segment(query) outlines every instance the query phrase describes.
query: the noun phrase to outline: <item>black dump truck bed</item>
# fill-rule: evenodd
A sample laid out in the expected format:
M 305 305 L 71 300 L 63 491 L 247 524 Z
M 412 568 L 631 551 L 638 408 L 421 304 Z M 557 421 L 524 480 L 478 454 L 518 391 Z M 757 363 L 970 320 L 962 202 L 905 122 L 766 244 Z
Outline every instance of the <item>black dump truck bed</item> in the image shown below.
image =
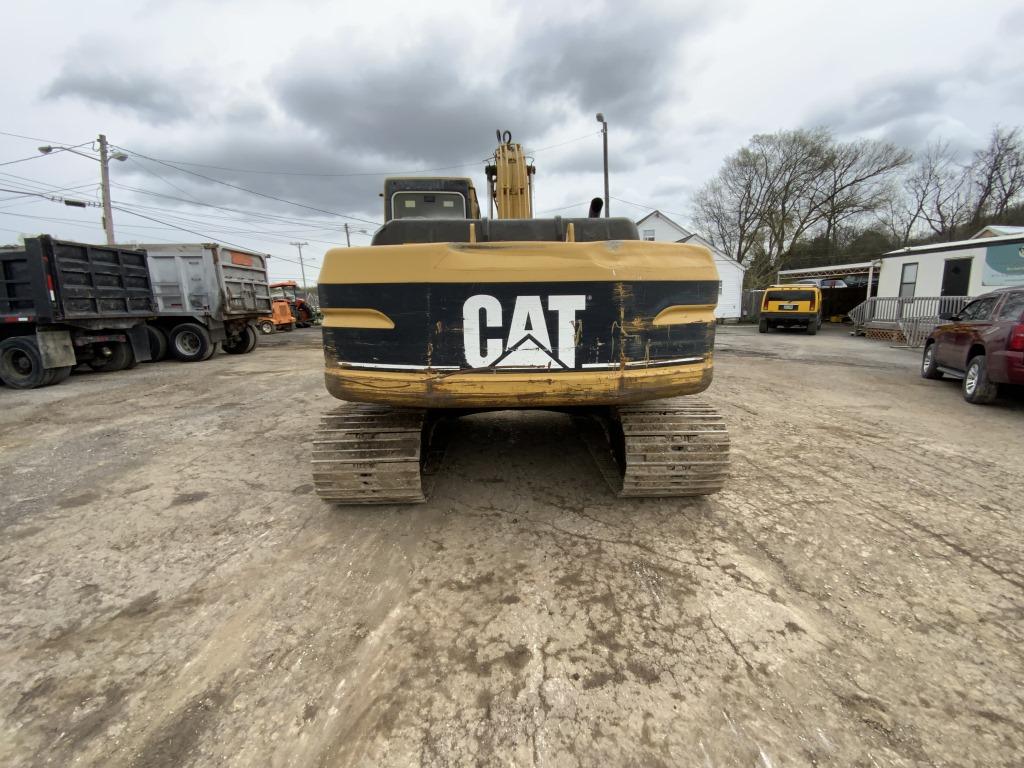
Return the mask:
M 48 236 L 26 239 L 24 248 L 0 249 L 0 323 L 30 322 L 39 324 L 70 323 L 151 317 L 157 312 L 145 251 L 56 240 Z

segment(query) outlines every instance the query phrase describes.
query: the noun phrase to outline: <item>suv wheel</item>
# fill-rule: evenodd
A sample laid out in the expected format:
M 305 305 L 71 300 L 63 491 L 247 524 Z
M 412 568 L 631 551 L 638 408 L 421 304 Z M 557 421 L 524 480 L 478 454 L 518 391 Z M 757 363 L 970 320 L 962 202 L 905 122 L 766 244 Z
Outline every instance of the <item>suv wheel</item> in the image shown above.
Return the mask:
M 985 355 L 979 355 L 972 358 L 968 364 L 963 381 L 962 390 L 964 399 L 973 404 L 987 404 L 995 400 L 998 394 L 998 387 L 988 380 Z
M 931 379 L 935 380 L 944 378 L 942 372 L 938 370 L 935 355 L 935 342 L 927 345 L 924 351 L 921 366 L 921 376 L 926 379 Z

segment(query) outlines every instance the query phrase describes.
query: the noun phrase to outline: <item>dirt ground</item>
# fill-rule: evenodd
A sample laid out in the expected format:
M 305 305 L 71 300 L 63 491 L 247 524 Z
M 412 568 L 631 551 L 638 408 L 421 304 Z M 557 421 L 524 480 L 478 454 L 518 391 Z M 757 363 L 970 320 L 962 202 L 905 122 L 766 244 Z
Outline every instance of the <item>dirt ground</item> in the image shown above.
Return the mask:
M 77 374 L 61 386 L 27 392 L 0 389 L 0 766 L 807 766 L 1018 766 L 1024 764 L 1024 471 L 1024 403 L 968 406 L 954 383 L 924 381 L 916 375 L 917 354 L 833 331 L 815 337 L 726 326 L 719 334 L 715 382 L 706 396 L 725 412 L 734 438 L 734 476 L 726 491 L 707 500 L 617 500 L 607 489 L 566 416 L 507 412 L 464 419 L 455 431 L 429 503 L 415 507 L 339 508 L 321 503 L 313 492 L 306 454 L 319 412 L 336 404 L 324 391 L 318 331 L 274 335 L 252 354 L 189 365 L 166 362 L 116 374 Z

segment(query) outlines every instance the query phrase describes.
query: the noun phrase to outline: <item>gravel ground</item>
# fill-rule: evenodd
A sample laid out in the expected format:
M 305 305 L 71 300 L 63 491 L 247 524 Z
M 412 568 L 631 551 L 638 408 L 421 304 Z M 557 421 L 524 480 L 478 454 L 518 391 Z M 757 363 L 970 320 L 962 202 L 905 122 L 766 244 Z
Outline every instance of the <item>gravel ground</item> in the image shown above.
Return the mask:
M 428 504 L 404 508 L 330 508 L 314 496 L 307 463 L 310 435 L 321 411 L 336 404 L 323 389 L 318 331 L 270 336 L 254 354 L 187 365 L 168 362 L 114 374 L 77 374 L 61 386 L 29 392 L 0 390 L 0 587 L 0 764 L 14 766 L 406 766 L 410 765 L 679 766 L 1018 766 L 1024 763 L 1023 573 L 1024 407 L 1020 398 L 988 408 L 964 404 L 954 383 L 920 380 L 916 354 L 830 331 L 815 337 L 726 326 L 720 330 L 715 382 L 706 396 L 725 412 L 734 438 L 734 476 L 727 490 L 708 500 L 618 500 L 610 495 L 566 416 L 504 412 L 461 420 Z

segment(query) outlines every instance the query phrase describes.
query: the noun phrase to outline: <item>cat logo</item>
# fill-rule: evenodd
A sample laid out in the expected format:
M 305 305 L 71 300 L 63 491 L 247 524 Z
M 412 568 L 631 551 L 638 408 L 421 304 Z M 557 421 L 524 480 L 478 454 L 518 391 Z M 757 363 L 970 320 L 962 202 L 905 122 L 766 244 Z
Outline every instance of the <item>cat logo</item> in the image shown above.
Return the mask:
M 546 308 L 541 296 L 518 296 L 506 329 L 501 302 L 495 296 L 480 294 L 467 298 L 463 308 L 463 332 L 466 363 L 473 368 L 517 368 L 574 369 L 576 365 L 576 344 L 579 326 L 576 315 L 586 309 L 587 296 L 583 295 L 553 295 L 547 297 Z M 553 320 L 555 346 L 549 331 L 549 314 Z M 488 329 L 502 329 L 497 334 Z

